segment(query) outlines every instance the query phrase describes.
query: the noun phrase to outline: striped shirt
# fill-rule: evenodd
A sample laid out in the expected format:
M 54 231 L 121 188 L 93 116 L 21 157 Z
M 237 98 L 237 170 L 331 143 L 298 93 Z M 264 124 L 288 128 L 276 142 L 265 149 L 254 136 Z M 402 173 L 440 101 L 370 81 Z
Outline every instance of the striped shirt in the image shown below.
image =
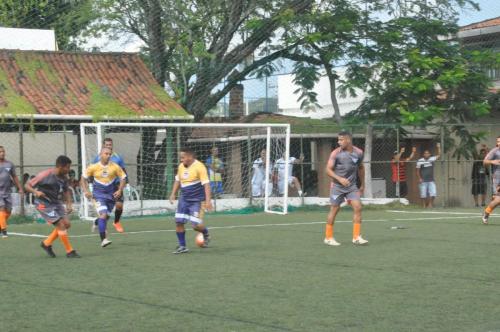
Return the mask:
M 392 178 L 392 182 L 396 183 L 396 182 L 405 182 L 407 181 L 406 170 L 406 162 L 404 161 L 399 161 L 399 173 L 398 172 L 398 163 L 394 160 L 391 161 Z M 398 180 L 398 174 L 399 176 L 399 181 Z

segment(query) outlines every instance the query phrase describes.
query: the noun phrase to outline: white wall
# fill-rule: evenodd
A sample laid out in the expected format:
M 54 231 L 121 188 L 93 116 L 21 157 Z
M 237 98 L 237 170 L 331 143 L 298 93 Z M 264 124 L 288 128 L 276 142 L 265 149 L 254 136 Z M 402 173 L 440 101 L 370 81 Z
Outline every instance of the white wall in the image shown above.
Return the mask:
M 57 51 L 57 45 L 54 30 L 29 29 L 7 28 L 0 27 L 0 49 L 36 50 L 51 51 Z
M 334 112 L 330 96 L 330 85 L 327 76 L 322 76 L 313 91 L 317 93 L 318 104 L 323 108 L 318 108 L 314 111 L 304 112 L 306 111 L 300 109 L 301 102 L 297 101 L 298 95 L 293 92 L 299 88 L 299 87 L 293 83 L 294 75 L 282 75 L 278 77 L 278 108 L 282 111 L 280 114 L 293 116 L 317 118 L 326 118 L 333 117 Z M 358 107 L 361 103 L 365 96 L 364 92 L 360 90 L 357 92 L 358 96 L 354 97 L 346 96 L 344 99 L 337 95 L 341 115 L 344 115 Z M 345 73 L 345 69 L 337 69 L 337 73 L 342 77 Z

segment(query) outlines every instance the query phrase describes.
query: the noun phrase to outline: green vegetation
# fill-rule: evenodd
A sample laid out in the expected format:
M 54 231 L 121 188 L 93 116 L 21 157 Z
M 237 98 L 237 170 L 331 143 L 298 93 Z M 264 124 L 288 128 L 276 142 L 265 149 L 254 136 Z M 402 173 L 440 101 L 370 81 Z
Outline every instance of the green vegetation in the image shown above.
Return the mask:
M 194 233 L 188 230 L 186 237 L 192 253 L 179 256 L 171 254 L 176 245 L 173 218 L 124 219 L 125 234 L 117 234 L 110 230 L 113 245 L 105 249 L 100 248 L 98 235 L 89 233 L 89 223 L 73 222 L 69 239 L 83 258 L 68 261 L 58 240 L 54 245 L 57 259 L 50 259 L 39 246 L 41 238 L 13 236 L 1 241 L 2 263 L 6 270 L 0 281 L 2 331 L 28 330 L 33 331 L 62 330 L 167 331 L 414 331 L 493 331 L 500 326 L 500 310 L 498 306 L 500 265 L 496 264 L 494 249 L 500 245 L 497 229 L 500 219 L 492 216 L 490 226 L 480 225 L 480 210 L 452 210 L 470 214 L 450 215 L 447 211 L 433 210 L 439 214 L 428 214 L 422 210 L 409 210 L 404 213 L 392 213 L 385 211 L 365 211 L 362 232 L 371 243 L 364 247 L 355 247 L 350 242 L 351 232 L 350 211 L 341 212 L 335 229 L 336 239 L 343 244 L 335 248 L 322 244 L 326 210 L 319 212 L 294 212 L 287 216 L 260 214 L 207 216 L 213 239 L 210 249 L 194 248 Z M 11 225 L 10 233 L 47 234 L 53 229 L 45 224 Z M 401 229 L 390 229 L 395 226 L 405 227 Z
M 137 117 L 137 113 L 130 109 L 126 107 L 112 96 L 108 90 L 98 86 L 92 82 L 88 82 L 87 87 L 90 93 L 90 104 L 88 110 L 88 114 L 92 115 L 96 121 L 97 121 L 105 117 L 124 118 Z
M 167 94 L 160 86 L 155 84 L 149 87 L 152 92 L 158 100 L 169 105 L 169 109 L 168 116 L 184 116 L 184 117 L 188 115 L 184 109 L 178 104 L 173 102 L 173 99 L 169 96 Z M 165 114 L 156 110 L 152 109 L 145 109 L 145 115 L 158 116 L 165 116 Z
M 4 103 L 0 103 L 0 112 L 4 115 L 9 114 L 16 115 L 31 114 L 35 114 L 36 111 L 32 104 L 27 101 L 24 97 L 20 95 L 15 91 L 10 84 L 7 78 L 7 73 L 0 67 L 0 96 Z
M 41 56 L 32 56 L 34 55 L 29 53 L 23 52 L 15 52 L 15 58 L 16 64 L 20 67 L 24 74 L 35 84 L 39 84 L 39 79 L 36 72 L 40 71 L 43 72 L 49 81 L 53 84 L 60 86 L 59 81 L 53 69 L 53 67 L 46 62 L 42 60 Z

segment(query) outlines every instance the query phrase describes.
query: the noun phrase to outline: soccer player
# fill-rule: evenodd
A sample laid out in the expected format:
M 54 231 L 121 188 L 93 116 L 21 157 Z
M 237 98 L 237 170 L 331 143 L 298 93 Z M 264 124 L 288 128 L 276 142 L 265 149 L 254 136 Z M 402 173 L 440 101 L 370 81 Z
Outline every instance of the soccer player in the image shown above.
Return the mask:
M 252 197 L 261 197 L 265 196 L 266 176 L 265 177 L 266 167 L 266 150 L 264 149 L 260 152 L 260 157 L 254 161 L 252 166 L 253 172 L 251 183 L 252 183 Z M 268 177 L 267 182 L 269 183 L 268 188 L 269 196 L 272 192 L 272 183 Z M 270 165 L 270 171 L 272 171 L 272 165 Z
M 434 165 L 436 160 L 439 159 L 441 151 L 440 144 L 441 143 L 437 143 L 436 146 L 437 153 L 435 156 L 431 156 L 430 150 L 424 150 L 423 157 L 418 160 L 416 166 L 417 170 L 417 174 L 419 182 L 420 195 L 422 202 L 423 208 L 432 208 L 437 192 L 436 185 L 434 179 Z
M 406 197 L 408 192 L 406 172 L 406 163 L 413 159 L 416 152 L 416 148 L 412 147 L 411 155 L 403 159 L 402 156 L 405 152 L 405 147 L 402 147 L 399 152 L 395 150 L 393 157 L 391 161 L 392 181 L 396 187 L 399 182 L 399 197 Z
M 332 151 L 326 167 L 326 173 L 332 180 L 330 198 L 331 207 L 327 219 L 324 243 L 331 246 L 338 246 L 341 244 L 334 239 L 334 224 L 336 216 L 339 212 L 341 203 L 347 201 L 352 207 L 354 211 L 353 216 L 353 228 L 352 243 L 358 245 L 363 245 L 369 242 L 361 237 L 361 211 L 362 207 L 360 197 L 364 190 L 364 178 L 363 151 L 352 144 L 352 136 L 348 131 L 343 131 L 338 134 L 338 145 L 340 146 Z M 360 187 L 357 187 L 357 181 L 359 177 Z
M 205 163 L 208 169 L 209 176 L 211 189 L 214 194 L 218 197 L 223 193 L 222 175 L 224 172 L 224 165 L 223 161 L 219 157 L 219 152 L 218 148 L 214 146 L 211 150 L 211 156 L 207 159 Z
M 41 247 L 50 257 L 55 258 L 56 256 L 52 248 L 52 244 L 58 237 L 66 249 L 66 258 L 80 258 L 80 256 L 73 248 L 69 241 L 68 230 L 71 226 L 68 215 L 73 210 L 72 205 L 71 193 L 69 189 L 68 178 L 67 176 L 70 170 L 72 160 L 62 154 L 56 160 L 55 168 L 48 169 L 39 173 L 25 184 L 25 188 L 27 192 L 32 193 L 35 197 L 36 208 L 47 222 L 55 227 L 51 234 L 45 240 L 41 242 Z M 63 198 L 66 205 L 66 209 L 63 204 Z
M 185 234 L 185 228 L 184 224 L 189 221 L 194 231 L 202 232 L 204 239 L 204 247 L 207 247 L 210 239 L 209 233 L 207 228 L 203 223 L 204 210 L 212 210 L 211 199 L 211 189 L 206 167 L 199 161 L 195 159 L 194 152 L 188 148 L 182 148 L 180 156 L 181 160 L 169 200 L 172 204 L 180 187 L 181 193 L 175 214 L 176 232 L 179 244 L 173 254 L 179 254 L 186 253 L 190 250 L 186 247 Z
M 500 135 L 496 139 L 496 147 L 489 151 L 489 152 L 484 159 L 483 163 L 485 167 L 491 166 L 492 182 L 493 195 L 491 201 L 485 209 L 482 219 L 483 224 L 488 224 L 488 219 L 490 215 L 493 211 L 500 203 Z
M 15 171 L 15 165 L 11 162 L 5 159 L 6 152 L 4 147 L 0 145 L 0 233 L 2 234 L 2 238 L 8 238 L 7 227 L 8 218 L 10 217 L 12 208 L 12 201 L 11 196 L 13 183 L 17 187 L 20 198 L 21 203 L 22 201 L 24 192 Z
M 285 189 L 285 184 L 296 188 L 300 197 L 302 197 L 303 193 L 301 187 L 301 185 L 298 179 L 292 175 L 293 173 L 293 165 L 303 163 L 304 157 L 302 154 L 299 159 L 292 157 L 289 158 L 288 162 L 285 161 L 285 157 L 284 155 L 274 163 L 274 169 L 277 173 L 278 187 L 279 194 L 283 196 Z M 285 170 L 287 166 L 289 170 L 288 173 L 288 179 L 285 179 Z
M 87 168 L 82 176 L 81 183 L 81 187 L 86 197 L 92 200 L 98 213 L 98 225 L 101 242 L 101 247 L 106 247 L 112 243 L 107 237 L 106 230 L 106 224 L 109 216 L 112 212 L 116 202 L 122 195 L 125 184 L 126 174 L 120 166 L 111 161 L 112 149 L 103 146 L 100 155 L 100 162 L 91 165 Z M 89 177 L 93 177 L 93 193 L 89 193 L 88 182 Z M 115 185 L 115 180 L 117 177 L 121 180 L 117 189 Z
M 124 195 L 121 195 L 116 201 L 115 207 L 114 220 L 113 226 L 114 226 L 117 232 L 122 233 L 124 232 L 123 225 L 120 223 L 120 219 L 123 212 L 124 204 Z M 102 146 L 111 149 L 112 153 L 110 160 L 114 163 L 121 167 L 126 175 L 125 163 L 122 157 L 118 154 L 113 151 L 113 140 L 110 138 L 104 138 Z M 114 191 L 118 190 L 120 183 L 120 179 L 117 177 L 114 182 Z M 100 162 L 100 155 L 97 155 L 94 159 L 93 164 Z M 97 226 L 98 221 L 96 220 L 94 223 L 94 227 Z

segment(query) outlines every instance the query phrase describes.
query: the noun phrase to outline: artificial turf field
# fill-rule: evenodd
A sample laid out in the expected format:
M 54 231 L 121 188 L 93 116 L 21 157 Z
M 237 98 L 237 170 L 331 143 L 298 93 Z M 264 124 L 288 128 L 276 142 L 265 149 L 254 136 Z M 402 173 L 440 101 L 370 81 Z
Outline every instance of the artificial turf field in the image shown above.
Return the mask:
M 0 331 L 320 331 L 500 331 L 500 217 L 490 216 L 490 225 L 480 225 L 480 210 L 424 210 L 408 209 L 404 213 L 370 209 L 364 212 L 363 236 L 370 241 L 369 246 L 357 247 L 350 243 L 352 229 L 349 209 L 340 213 L 334 236 L 342 245 L 336 248 L 322 244 L 326 211 L 294 212 L 286 216 L 262 214 L 242 215 L 209 215 L 206 219 L 212 234 L 211 248 L 194 248 L 194 232 L 186 233 L 191 253 L 179 255 L 170 254 L 177 245 L 172 218 L 125 219 L 123 223 L 127 234 L 111 234 L 112 245 L 104 249 L 99 246 L 98 236 L 90 233 L 89 223 L 74 222 L 70 232 L 72 244 L 81 255 L 82 259 L 67 259 L 59 240 L 53 245 L 58 258 L 50 259 L 39 246 L 41 238 L 25 234 L 49 234 L 50 226 L 38 224 L 10 225 L 10 238 L 0 241 L 1 264 L 0 289 Z M 395 225 L 406 229 L 391 229 Z

